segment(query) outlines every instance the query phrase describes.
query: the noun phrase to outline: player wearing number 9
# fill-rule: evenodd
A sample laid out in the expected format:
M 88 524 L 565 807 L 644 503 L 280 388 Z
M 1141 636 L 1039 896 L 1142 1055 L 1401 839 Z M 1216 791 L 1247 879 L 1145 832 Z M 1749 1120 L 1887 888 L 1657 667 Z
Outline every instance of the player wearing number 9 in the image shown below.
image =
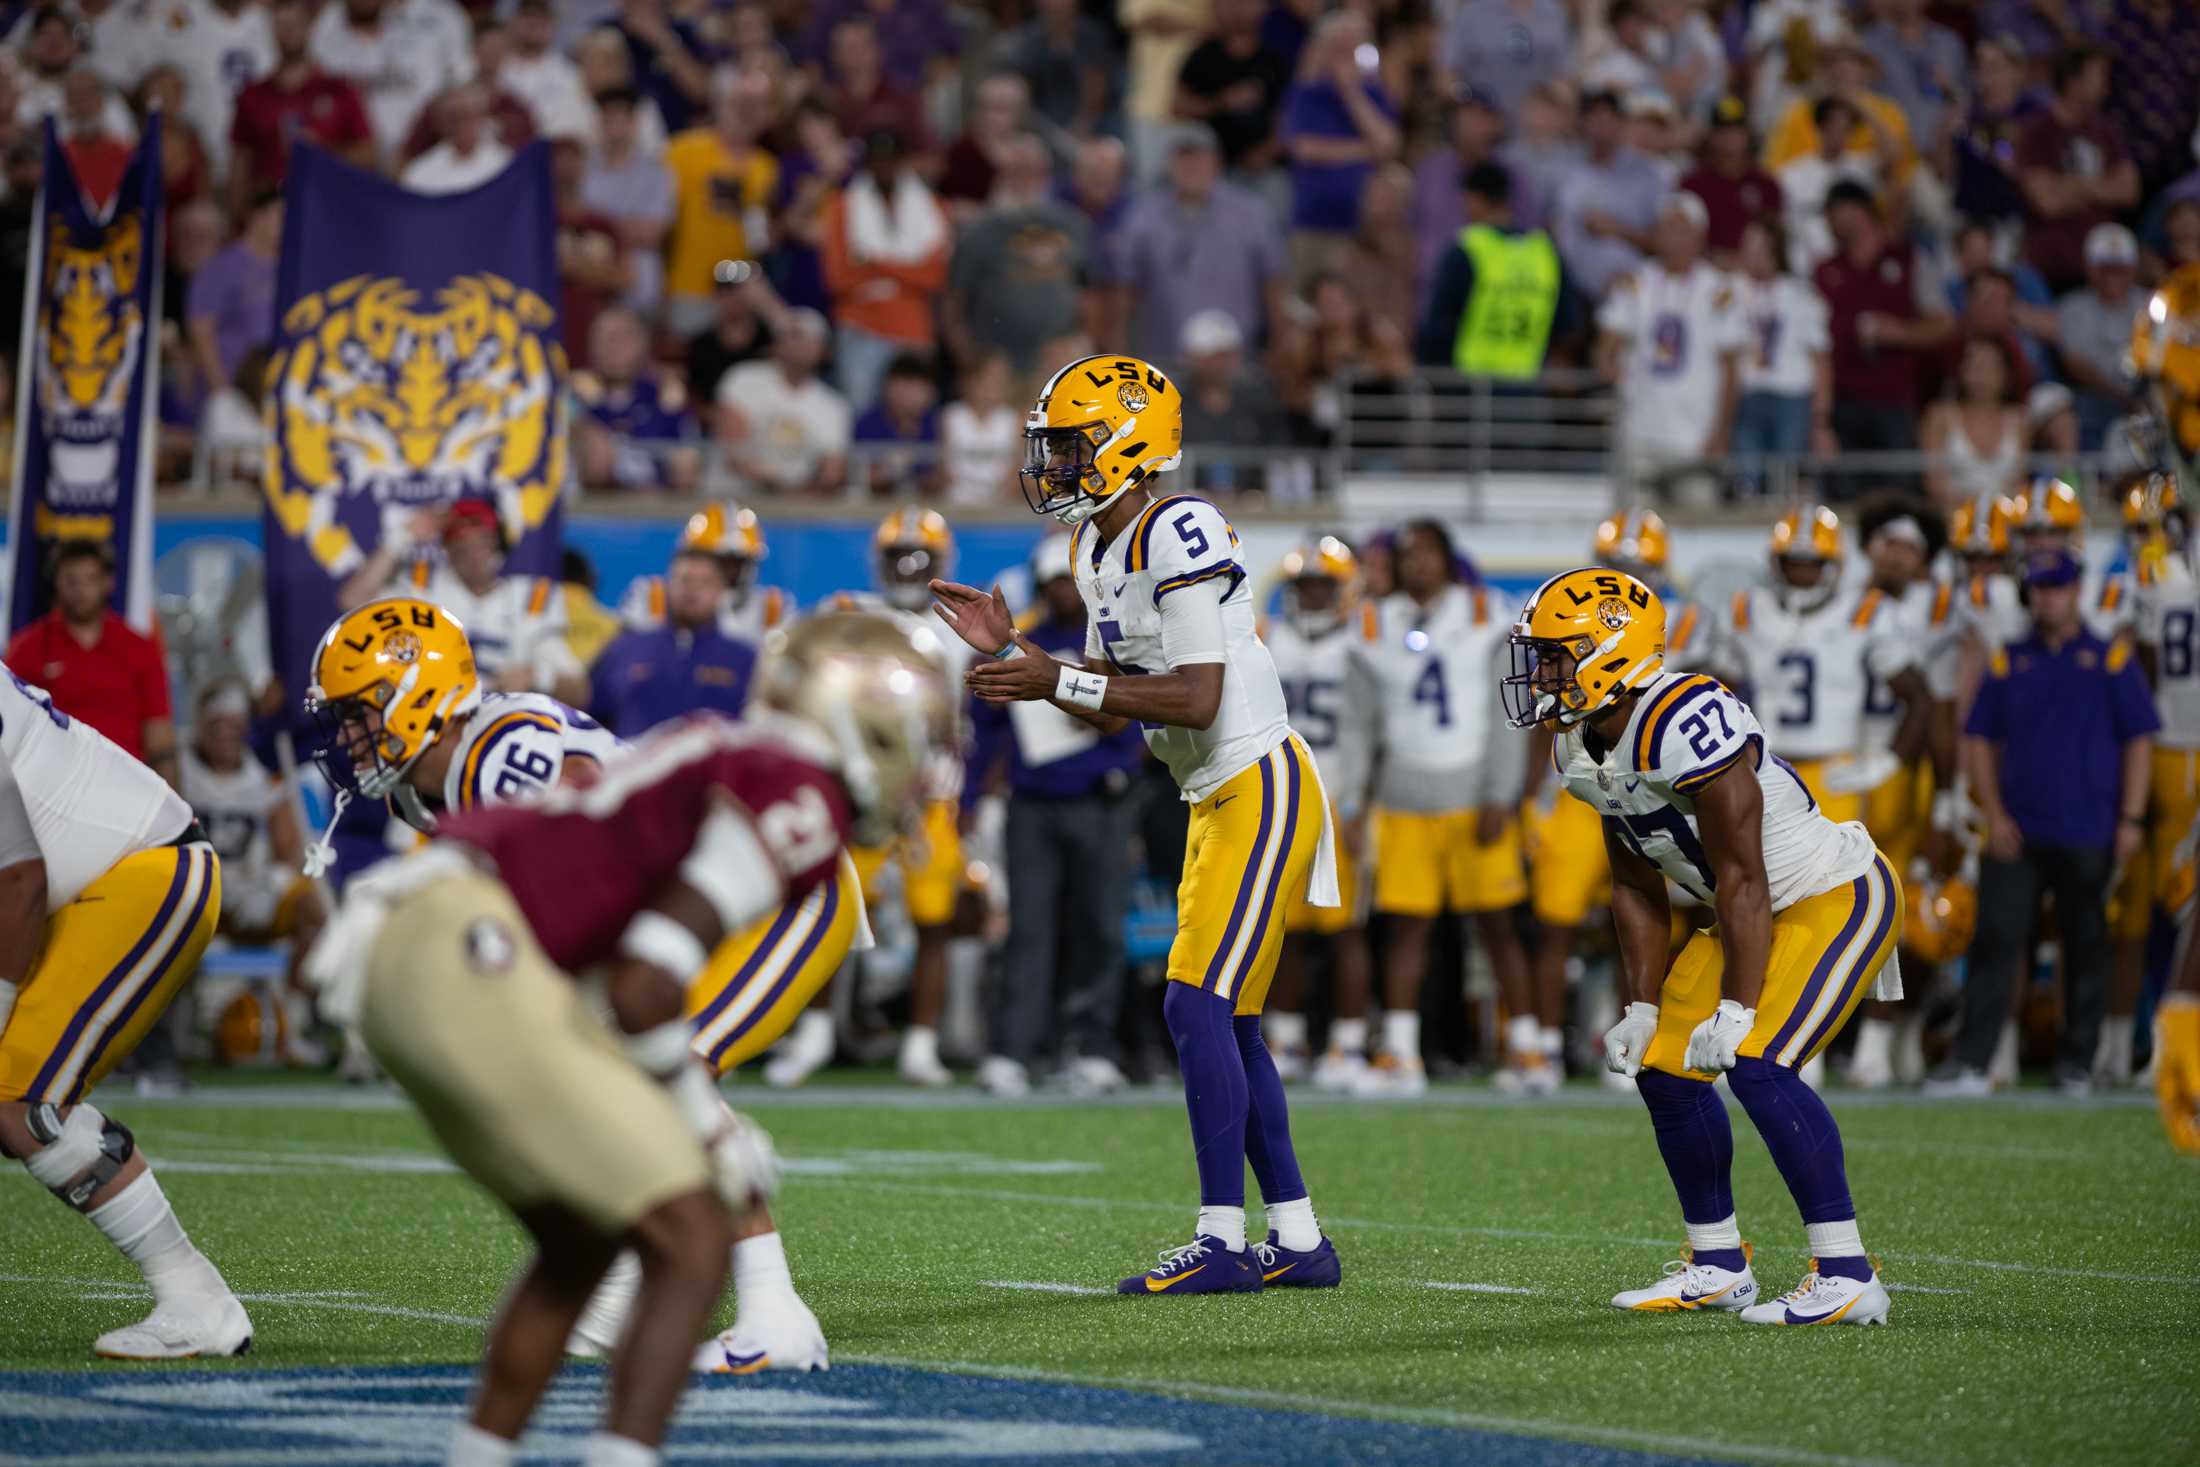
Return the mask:
M 1880 997 L 1900 996 L 1893 955 L 1901 917 L 1901 884 L 1860 825 L 1827 821 L 1790 767 L 1772 755 L 1751 709 L 1714 679 L 1664 669 L 1665 609 L 1655 594 L 1632 576 L 1593 566 L 1550 579 L 1529 598 L 1510 634 L 1512 672 L 1502 681 L 1506 710 L 1516 727 L 1549 726 L 1565 788 L 1602 815 L 1613 876 L 1612 912 L 1630 1004 L 1605 1041 L 1610 1068 L 1636 1078 L 1681 1206 L 1691 1251 L 1682 1268 L 1649 1287 L 1617 1294 L 1615 1308 L 1652 1311 L 1739 1310 L 1749 1323 L 1884 1323 L 1890 1301 L 1861 1245 L 1834 1118 L 1797 1072 L 1837 1034 L 1881 974 Z M 1722 1071 L 1767 1145 L 1801 1213 L 1816 1265 L 1787 1296 L 1761 1303 L 1732 1204 L 1732 1132 L 1713 1083 Z M 1718 921 L 1669 959 L 1668 880 L 1717 910 Z

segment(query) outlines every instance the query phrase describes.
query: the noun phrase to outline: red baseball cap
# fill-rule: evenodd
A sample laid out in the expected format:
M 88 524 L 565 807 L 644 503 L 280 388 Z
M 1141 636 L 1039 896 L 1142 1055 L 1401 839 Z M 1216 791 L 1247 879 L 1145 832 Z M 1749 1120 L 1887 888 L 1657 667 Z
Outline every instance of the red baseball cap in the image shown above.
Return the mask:
M 501 536 L 501 529 L 495 509 L 487 501 L 479 499 L 459 499 L 449 506 L 441 537 L 447 543 L 468 528 L 484 529 Z

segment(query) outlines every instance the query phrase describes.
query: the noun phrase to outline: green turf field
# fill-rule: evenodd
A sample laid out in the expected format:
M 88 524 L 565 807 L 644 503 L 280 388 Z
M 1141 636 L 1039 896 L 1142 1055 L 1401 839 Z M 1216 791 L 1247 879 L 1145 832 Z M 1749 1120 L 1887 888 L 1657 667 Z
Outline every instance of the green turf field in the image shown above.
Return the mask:
M 838 1086 L 785 1097 L 744 1090 L 738 1099 L 770 1126 L 790 1164 L 780 1214 L 797 1282 L 823 1321 L 839 1365 L 866 1360 L 1133 1385 L 1160 1392 L 1749 1460 L 1999 1464 L 2176 1460 L 2190 1452 L 2200 1369 L 2200 1166 L 2172 1157 L 2142 1105 L 1868 1103 L 1835 1093 L 1865 1238 L 1897 1293 L 1890 1329 L 1754 1330 L 1729 1317 L 1619 1316 L 1604 1304 L 1614 1289 L 1648 1282 L 1676 1251 L 1678 1219 L 1639 1105 L 1586 1088 L 1531 1108 L 1465 1089 L 1406 1106 L 1335 1103 L 1304 1095 L 1294 1117 L 1304 1169 L 1347 1272 L 1343 1289 L 1173 1301 L 1095 1294 L 1187 1235 L 1195 1189 L 1177 1100 L 1149 1091 L 1124 1104 L 998 1104 Z M 445 1167 L 414 1117 L 378 1091 L 219 1086 L 172 1103 L 116 1097 L 195 1238 L 250 1302 L 259 1338 L 243 1368 L 470 1362 L 492 1301 L 520 1258 L 520 1239 L 490 1203 Z M 143 1312 L 135 1281 L 99 1238 L 10 1166 L 0 1176 L 0 1370 L 87 1367 L 91 1335 Z M 1801 1231 L 1776 1175 L 1738 1112 L 1736 1196 L 1762 1284 L 1777 1293 L 1804 1269 Z

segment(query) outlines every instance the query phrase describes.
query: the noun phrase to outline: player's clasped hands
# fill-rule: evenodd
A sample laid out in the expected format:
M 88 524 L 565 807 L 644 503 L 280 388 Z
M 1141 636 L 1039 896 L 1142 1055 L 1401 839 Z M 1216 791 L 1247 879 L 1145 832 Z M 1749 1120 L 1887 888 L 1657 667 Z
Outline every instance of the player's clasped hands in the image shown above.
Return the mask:
M 935 613 L 972 647 L 991 659 L 1015 642 L 1015 622 L 999 586 L 988 592 L 954 582 L 935 580 L 929 583 Z M 1054 694 L 1060 677 L 1060 664 L 1044 655 L 1028 654 L 1013 659 L 978 662 L 965 675 L 966 688 L 982 701 L 995 704 L 1048 698 Z

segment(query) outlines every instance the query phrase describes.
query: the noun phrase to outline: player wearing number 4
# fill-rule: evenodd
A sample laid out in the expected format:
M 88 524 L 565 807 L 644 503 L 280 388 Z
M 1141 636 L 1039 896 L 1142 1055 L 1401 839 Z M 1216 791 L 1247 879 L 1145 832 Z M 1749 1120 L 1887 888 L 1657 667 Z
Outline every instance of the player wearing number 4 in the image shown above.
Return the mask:
M 1680 1266 L 1649 1287 L 1617 1294 L 1615 1308 L 1649 1311 L 1738 1310 L 1746 1322 L 1776 1324 L 1884 1323 L 1890 1301 L 1863 1249 L 1845 1174 L 1841 1138 L 1831 1112 L 1796 1072 L 1833 1040 L 1877 978 L 1880 998 L 1900 997 L 1894 950 L 1903 908 L 1900 883 L 1861 825 L 1829 822 L 1792 768 L 1767 749 L 1764 732 L 1747 706 L 1712 678 L 1664 670 L 1665 610 L 1657 596 L 1633 577 L 1595 566 L 1554 577 L 1531 595 L 1511 633 L 1512 673 L 1503 680 L 1504 705 L 1515 727 L 1552 726 L 1566 788 L 1602 815 L 1613 876 L 1612 914 L 1631 1003 L 1605 1039 L 1608 1066 L 1636 1078 L 1686 1222 L 1689 1248 Z M 1761 1302 L 1731 1198 L 1732 1133 L 1714 1082 L 1724 1072 L 1798 1204 L 1815 1259 L 1800 1285 L 1780 1298 Z M 1669 962 L 1668 879 L 1717 912 L 1717 926 L 1697 933 Z
M 1262 1036 L 1260 1016 L 1281 950 L 1286 911 L 1304 889 L 1315 906 L 1337 905 L 1332 826 L 1322 780 L 1307 747 L 1289 727 L 1278 672 L 1255 632 L 1255 610 L 1234 531 L 1215 507 L 1193 496 L 1155 496 L 1153 480 L 1181 461 L 1182 400 L 1175 386 L 1145 362 L 1094 355 L 1068 363 L 1047 382 L 1027 419 L 1023 489 L 1031 508 L 1073 527 L 1070 556 L 1090 627 L 1081 665 L 1056 659 L 1018 634 L 1002 594 L 935 579 L 936 612 L 982 657 L 965 678 L 972 693 L 991 704 L 1044 699 L 1111 734 L 1135 719 L 1192 806 L 1164 1010 L 1182 1070 L 1202 1197 L 1193 1241 L 1166 1251 L 1159 1266 L 1120 1281 L 1118 1291 L 1135 1295 L 1257 1291 L 1265 1284 L 1320 1287 L 1340 1282 L 1336 1251 L 1320 1233 L 1292 1145 L 1283 1085 Z M 1243 1166 L 1250 1160 L 1267 1206 L 1267 1240 L 1247 1246 Z

